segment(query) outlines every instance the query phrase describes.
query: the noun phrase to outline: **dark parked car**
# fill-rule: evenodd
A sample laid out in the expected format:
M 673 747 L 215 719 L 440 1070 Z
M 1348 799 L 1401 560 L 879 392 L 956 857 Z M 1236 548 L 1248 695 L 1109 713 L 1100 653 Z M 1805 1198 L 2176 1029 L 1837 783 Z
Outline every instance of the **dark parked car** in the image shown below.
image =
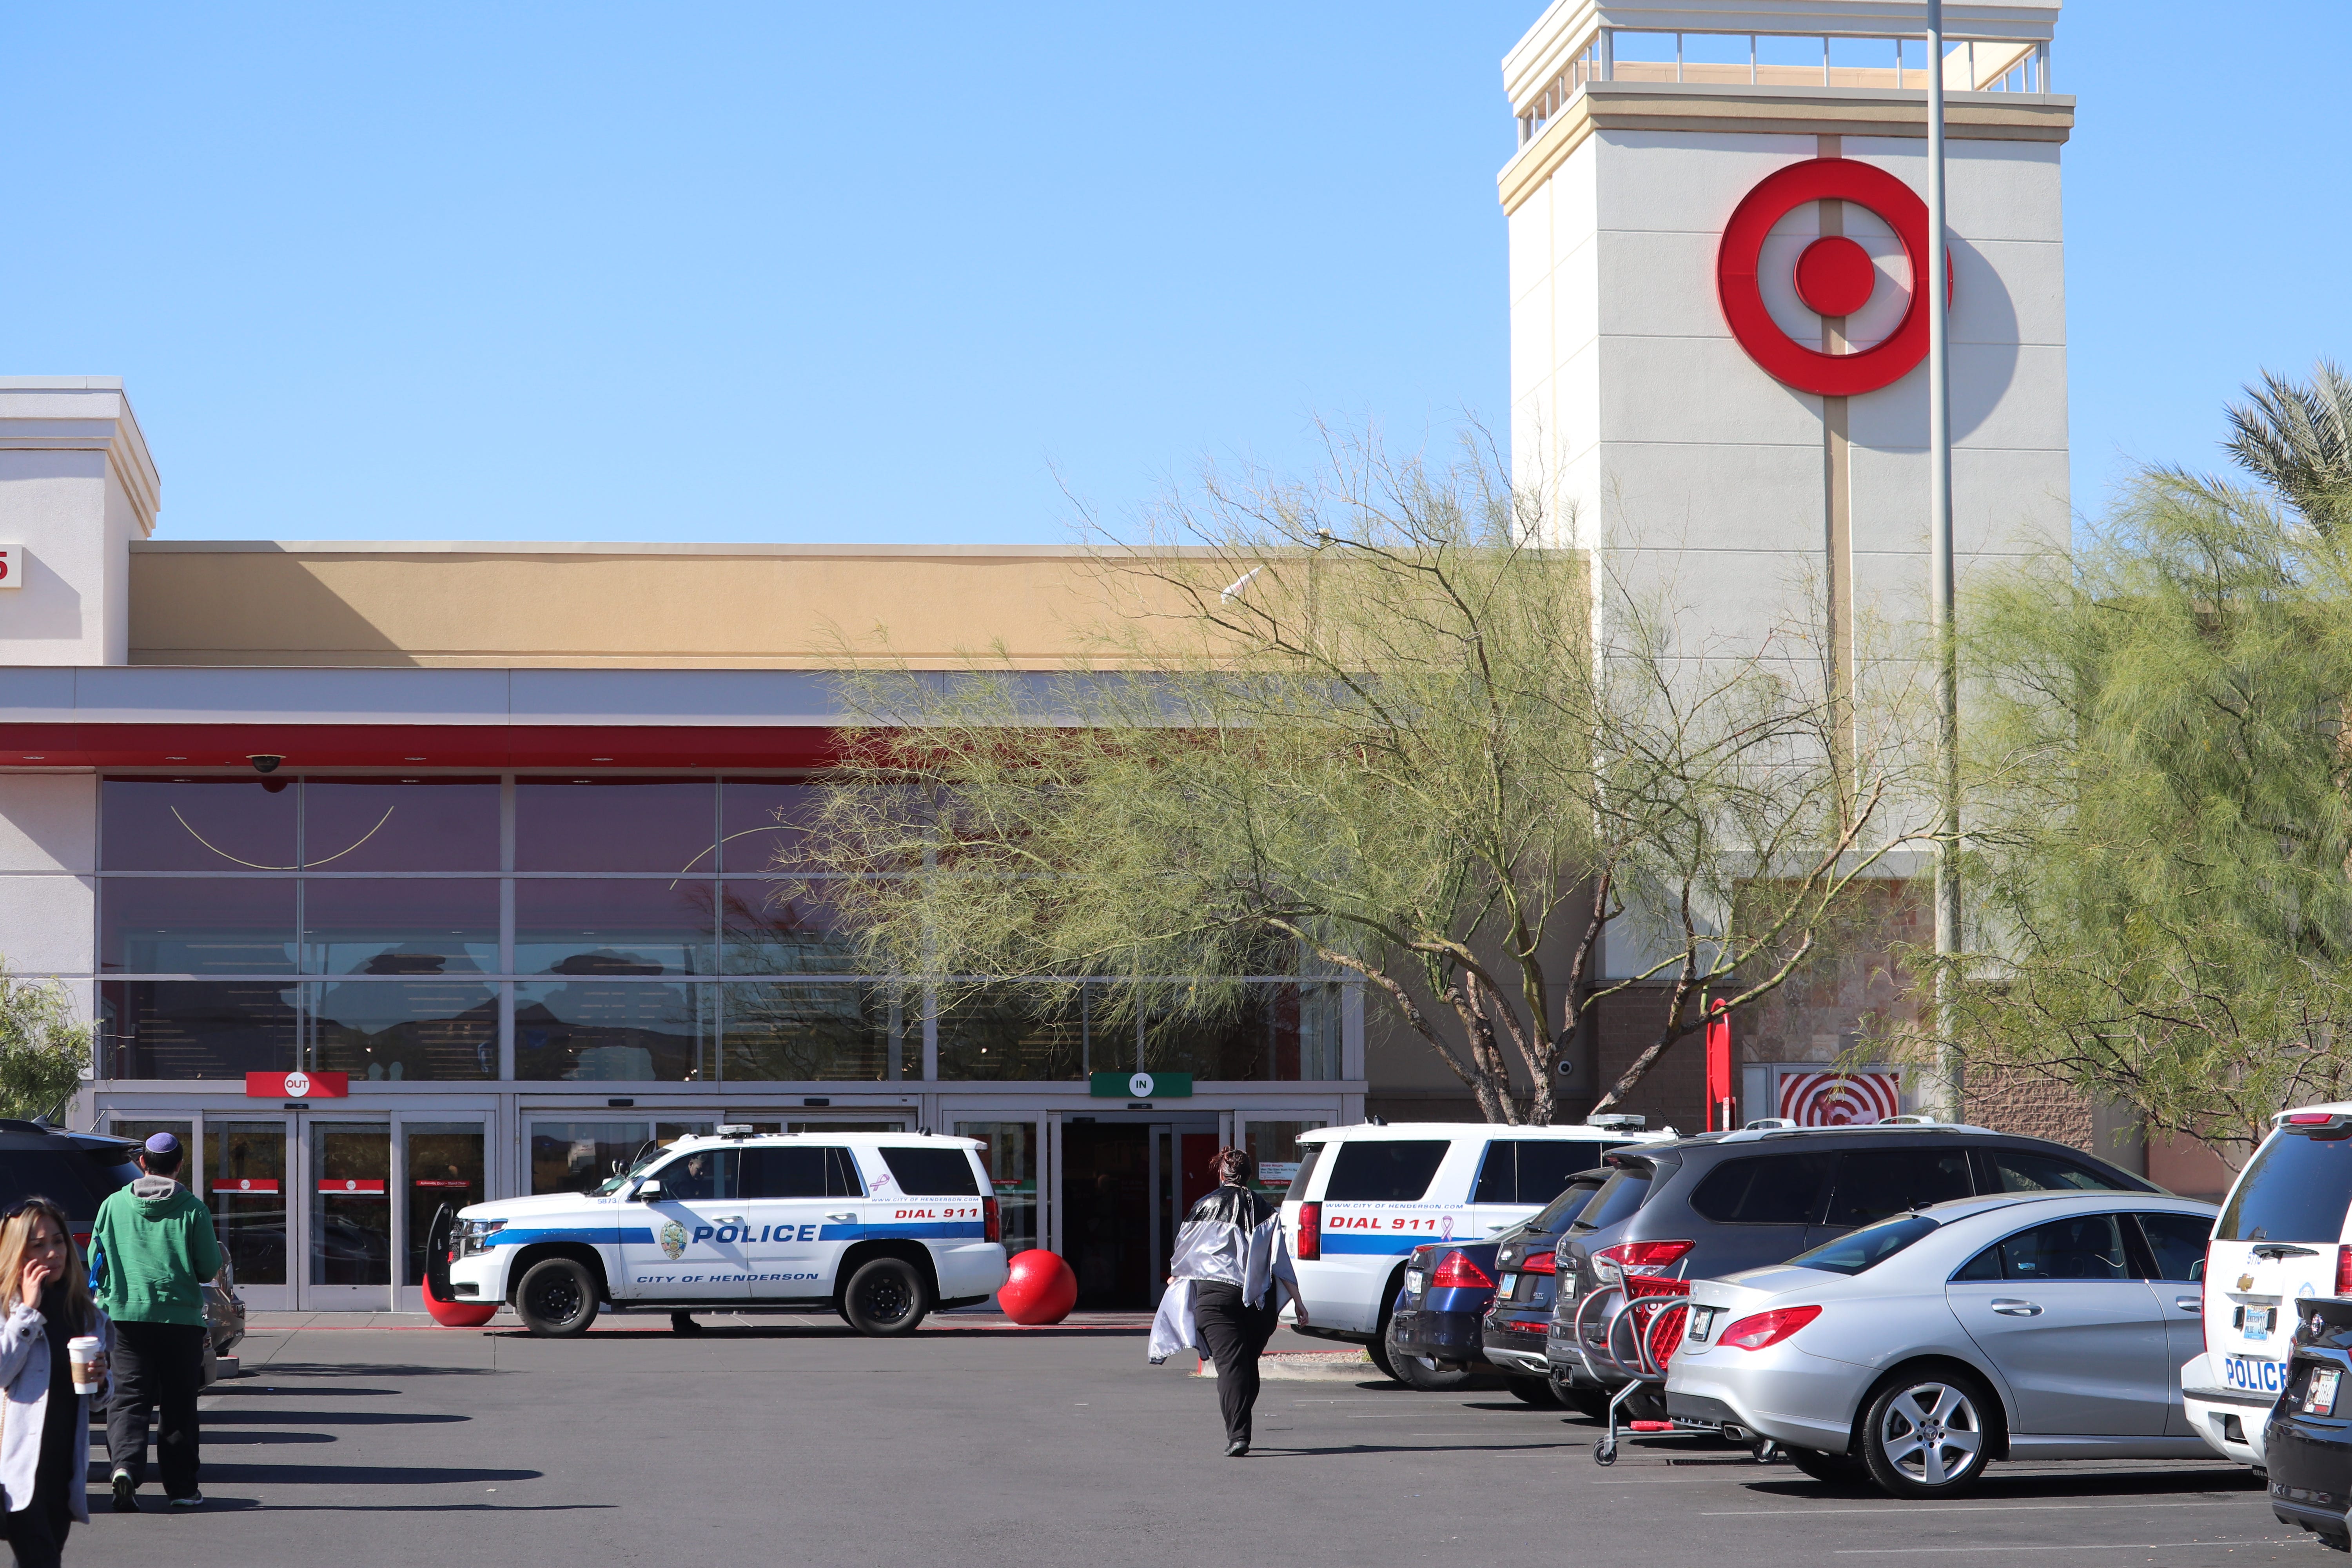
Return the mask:
M 1546 1343 L 1549 1363 L 1571 1389 L 1610 1391 L 1628 1381 L 1607 1363 L 1606 1325 L 1629 1274 L 1685 1279 L 1716 1278 L 1786 1260 L 1860 1226 L 1950 1199 L 2008 1192 L 2092 1190 L 2152 1193 L 2161 1188 L 2067 1145 L 1968 1126 L 1910 1118 L 1865 1127 L 1815 1130 L 1769 1124 L 1611 1152 L 1612 1178 L 1570 1226 L 1558 1248 L 1559 1288 Z M 1635 1417 L 1664 1418 L 1664 1403 L 1654 1388 L 1628 1397 Z
M 1388 1350 L 1402 1381 L 1429 1387 L 1432 1374 L 1486 1369 L 1500 1373 L 1515 1395 L 1530 1404 L 1554 1407 L 1562 1402 L 1545 1361 L 1542 1337 L 1549 1322 L 1557 1237 L 1607 1181 L 1605 1168 L 1579 1173 L 1543 1210 L 1484 1243 L 1434 1243 L 1414 1249 L 1410 1260 L 1391 1328 Z M 1533 1327 L 1497 1328 L 1497 1320 Z
M 1449 1241 L 1415 1247 L 1409 1257 L 1387 1330 L 1388 1361 L 1399 1380 L 1415 1387 L 1437 1388 L 1459 1382 L 1461 1373 L 1485 1363 L 1479 1340 L 1484 1316 L 1494 1299 L 1496 1242 L 1454 1244 Z
M 0 1118 L 0 1210 L 33 1195 L 46 1196 L 64 1208 L 71 1223 L 76 1246 L 86 1252 L 99 1205 L 107 1195 L 138 1177 L 131 1141 L 93 1133 L 64 1131 L 35 1121 Z M 216 1284 L 207 1288 L 207 1314 L 212 1329 L 206 1381 L 212 1381 L 215 1358 L 231 1352 L 245 1335 L 245 1309 L 231 1285 Z
M 1521 1226 L 1497 1238 L 1496 1297 L 1483 1324 L 1482 1343 L 1486 1361 L 1505 1373 L 1512 1393 L 1531 1405 L 1568 1405 L 1597 1418 L 1605 1409 L 1605 1397 L 1598 1389 L 1578 1389 L 1553 1374 L 1546 1350 L 1557 1285 L 1557 1248 L 1559 1241 L 1606 1183 L 1611 1173 L 1606 1168 L 1580 1173 L 1557 1200 Z
M 2271 1501 L 2277 1520 L 2314 1533 L 2336 1551 L 2352 1551 L 2352 1299 L 2318 1297 L 2296 1303 L 2302 1314 L 2291 1342 L 2291 1358 L 2281 1394 L 2270 1416 L 2263 1437 Z

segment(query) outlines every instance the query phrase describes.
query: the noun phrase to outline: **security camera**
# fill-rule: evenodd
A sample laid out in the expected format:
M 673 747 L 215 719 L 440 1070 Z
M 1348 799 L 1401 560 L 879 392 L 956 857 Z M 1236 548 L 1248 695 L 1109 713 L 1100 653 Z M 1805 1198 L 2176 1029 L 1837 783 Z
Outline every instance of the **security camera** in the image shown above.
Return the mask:
M 280 754 L 257 753 L 248 755 L 247 759 L 257 773 L 265 774 L 274 772 L 284 760 Z

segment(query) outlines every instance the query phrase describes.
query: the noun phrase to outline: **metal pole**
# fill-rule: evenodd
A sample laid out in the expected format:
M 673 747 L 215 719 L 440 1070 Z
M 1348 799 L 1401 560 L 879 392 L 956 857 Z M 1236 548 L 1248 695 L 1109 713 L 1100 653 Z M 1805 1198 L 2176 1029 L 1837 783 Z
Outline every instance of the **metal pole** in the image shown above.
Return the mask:
M 1949 400 L 1948 234 L 1945 148 L 1943 0 L 1926 0 L 1927 36 L 1927 200 L 1929 222 L 1927 286 L 1930 312 L 1928 366 L 1931 554 L 1931 628 L 1937 661 L 1938 826 L 1935 896 L 1936 951 L 1940 960 L 1936 998 L 1939 1089 L 1946 1119 L 1961 1120 L 1963 1061 L 1956 1044 L 1948 963 L 1963 946 L 1958 858 L 1960 826 L 1958 753 L 1958 730 L 1956 655 Z

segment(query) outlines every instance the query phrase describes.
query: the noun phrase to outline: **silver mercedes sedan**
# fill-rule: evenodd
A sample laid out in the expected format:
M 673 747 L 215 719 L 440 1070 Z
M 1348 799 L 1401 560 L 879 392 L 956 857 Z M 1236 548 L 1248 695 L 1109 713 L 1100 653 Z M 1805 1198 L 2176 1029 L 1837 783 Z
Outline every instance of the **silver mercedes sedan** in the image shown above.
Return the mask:
M 2214 1206 L 2190 1200 L 2105 1191 L 2011 1193 L 1945 1202 L 1846 1234 L 1780 1265 L 1693 1282 L 1684 1338 L 1669 1362 L 1665 1402 L 1676 1419 L 1732 1425 L 1781 1444 L 1802 1471 L 1822 1480 L 1869 1479 L 1897 1498 L 1948 1497 L 1974 1486 L 1991 1459 L 2210 1458 L 2182 1410 L 2178 1368 L 2202 1349 L 2202 1270 Z

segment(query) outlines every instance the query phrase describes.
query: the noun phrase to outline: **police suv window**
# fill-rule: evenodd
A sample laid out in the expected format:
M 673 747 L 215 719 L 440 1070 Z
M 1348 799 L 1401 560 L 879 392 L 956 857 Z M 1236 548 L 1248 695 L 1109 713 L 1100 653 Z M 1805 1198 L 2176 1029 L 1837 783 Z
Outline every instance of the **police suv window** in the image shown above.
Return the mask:
M 1489 1144 L 1470 1201 L 1475 1204 L 1547 1204 L 1563 1192 L 1575 1173 L 1596 1166 L 1610 1144 L 1557 1140 L 1496 1140 Z
M 1836 1156 L 1822 1152 L 1754 1156 L 1726 1161 L 1708 1173 L 1691 1194 L 1690 1205 L 1698 1215 L 1718 1223 L 1801 1225 L 1820 1223 Z
M 740 1195 L 748 1199 L 821 1198 L 830 1195 L 827 1189 L 828 1150 L 816 1146 L 750 1148 L 741 1152 Z
M 1298 1144 L 1302 1156 L 1298 1170 L 1288 1188 L 1288 1196 L 1303 1199 L 1310 1190 L 1309 1184 L 1315 1170 L 1322 1156 L 1324 1146 L 1321 1142 L 1303 1143 Z
M 1350 1140 L 1340 1147 L 1324 1196 L 1328 1202 L 1412 1202 L 1422 1200 L 1451 1144 L 1445 1141 Z
M 2254 1156 L 2216 1225 L 2213 1236 L 2216 1240 L 2336 1243 L 2344 1230 L 2347 1203 L 2352 1201 L 2352 1138 L 2283 1131 L 2272 1137 Z
M 940 1149 L 885 1146 L 878 1151 L 902 1193 L 911 1196 L 979 1195 L 980 1191 L 969 1156 L 962 1148 Z
M 866 1195 L 866 1187 L 849 1151 L 840 1145 L 826 1148 L 827 1173 L 826 1196 L 831 1197 L 858 1197 Z
M 735 1150 L 698 1149 L 671 1162 L 648 1174 L 661 1183 L 661 1198 L 674 1201 L 728 1200 L 739 1196 L 736 1175 L 738 1153 Z

